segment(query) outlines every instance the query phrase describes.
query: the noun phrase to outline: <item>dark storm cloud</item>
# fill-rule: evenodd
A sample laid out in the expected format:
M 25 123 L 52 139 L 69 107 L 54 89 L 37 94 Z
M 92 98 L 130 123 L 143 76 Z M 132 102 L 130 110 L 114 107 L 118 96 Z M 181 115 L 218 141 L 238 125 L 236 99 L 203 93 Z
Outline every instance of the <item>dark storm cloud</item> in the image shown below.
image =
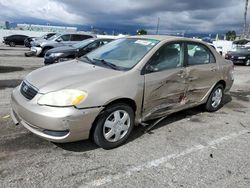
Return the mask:
M 25 11 L 21 11 L 22 7 L 20 1 L 10 0 L 0 0 L 0 5 L 7 7 L 4 11 L 11 18 L 15 17 L 15 13 L 20 18 L 29 16 L 36 19 L 50 20 L 65 23 L 70 23 L 84 25 L 92 25 L 96 27 L 103 27 L 122 28 L 131 27 L 138 28 L 143 27 L 149 30 L 155 30 L 157 19 L 159 16 L 160 20 L 160 30 L 165 32 L 168 31 L 178 31 L 183 30 L 188 31 L 211 32 L 224 31 L 232 29 L 239 30 L 243 24 L 243 20 L 244 0 L 136 0 L 138 1 L 130 0 L 48 0 L 38 1 L 25 0 L 30 2 L 30 10 L 27 10 L 27 1 L 25 5 L 26 7 Z M 15 9 L 15 2 L 19 2 L 19 9 Z M 0 17 L 4 17 L 4 15 L 0 13 Z M 9 2 L 13 2 L 13 7 Z
M 195 31 L 215 31 L 233 29 L 238 29 L 243 22 L 243 14 L 244 2 L 237 0 L 177 0 L 139 0 L 135 1 L 131 0 L 120 1 L 110 0 L 103 1 L 95 0 L 90 1 L 86 0 L 79 1 L 63 0 L 59 2 L 63 3 L 68 11 L 84 17 L 93 25 L 118 25 L 135 25 L 139 27 L 153 28 L 156 24 L 157 18 L 160 17 L 161 21 L 160 25 L 162 30 L 184 30 L 187 28 L 191 28 Z M 219 20 L 223 18 L 226 24 L 225 24 Z

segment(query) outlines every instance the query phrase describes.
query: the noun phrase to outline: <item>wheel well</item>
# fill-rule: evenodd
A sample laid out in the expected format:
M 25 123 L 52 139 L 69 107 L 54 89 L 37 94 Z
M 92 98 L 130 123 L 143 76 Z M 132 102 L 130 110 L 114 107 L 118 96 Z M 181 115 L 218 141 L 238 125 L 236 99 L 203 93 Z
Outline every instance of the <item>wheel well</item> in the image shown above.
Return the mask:
M 45 53 L 43 52 L 47 49 L 52 49 L 54 47 L 50 46 L 47 46 L 43 48 L 42 52 Z
M 127 98 L 120 98 L 122 99 L 117 99 L 111 102 L 104 106 L 109 106 L 116 103 L 123 103 L 128 104 L 131 108 L 132 106 L 132 108 L 135 112 L 137 109 L 137 107 L 135 101 L 131 99 Z
M 137 108 L 135 101 L 131 99 L 127 98 L 119 98 L 121 99 L 117 99 L 113 101 L 112 101 L 106 105 L 104 106 L 106 107 L 112 105 L 116 103 L 124 103 L 129 105 L 134 111 L 135 112 Z M 94 121 L 92 125 L 90 130 L 89 137 L 90 138 L 92 139 L 94 128 L 95 130 L 96 125 L 96 121 L 98 120 L 100 113 L 104 112 L 102 111 L 101 111 Z
M 225 90 L 226 87 L 226 82 L 224 80 L 220 80 L 216 85 L 221 84 L 222 84 Z

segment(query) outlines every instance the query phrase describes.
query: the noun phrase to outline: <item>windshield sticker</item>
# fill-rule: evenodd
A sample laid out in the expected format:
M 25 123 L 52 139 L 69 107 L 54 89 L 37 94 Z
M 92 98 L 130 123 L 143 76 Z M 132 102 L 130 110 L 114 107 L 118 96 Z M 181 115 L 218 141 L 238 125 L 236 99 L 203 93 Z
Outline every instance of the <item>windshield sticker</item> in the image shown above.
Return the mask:
M 150 45 L 151 43 L 151 41 L 143 40 L 139 40 L 135 41 L 136 44 L 140 44 L 146 46 Z

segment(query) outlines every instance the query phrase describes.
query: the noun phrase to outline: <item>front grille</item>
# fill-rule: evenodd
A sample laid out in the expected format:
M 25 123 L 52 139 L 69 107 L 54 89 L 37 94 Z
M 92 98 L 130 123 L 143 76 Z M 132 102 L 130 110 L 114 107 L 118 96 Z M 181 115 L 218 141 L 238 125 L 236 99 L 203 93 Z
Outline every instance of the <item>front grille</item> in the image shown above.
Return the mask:
M 20 92 L 21 90 L 22 95 L 26 98 L 30 100 L 34 98 L 38 92 L 38 90 L 26 82 L 24 80 L 21 85 Z

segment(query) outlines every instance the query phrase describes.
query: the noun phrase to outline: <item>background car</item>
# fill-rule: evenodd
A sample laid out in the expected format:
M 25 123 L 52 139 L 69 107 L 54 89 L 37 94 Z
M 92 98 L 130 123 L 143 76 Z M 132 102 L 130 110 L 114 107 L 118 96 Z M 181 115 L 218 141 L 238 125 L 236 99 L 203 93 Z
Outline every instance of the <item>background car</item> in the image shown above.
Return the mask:
M 75 57 L 80 57 L 86 54 L 99 47 L 108 43 L 114 39 L 87 39 L 83 41 L 75 44 L 71 46 L 67 46 L 59 47 L 48 50 L 44 57 L 44 61 L 45 65 L 56 63 L 60 61 L 64 61 L 70 59 L 77 58 Z
M 115 40 L 83 56 L 78 59 L 45 67 L 38 69 L 27 75 L 22 84 L 13 90 L 11 98 L 11 116 L 16 125 L 20 123 L 31 132 L 45 139 L 55 142 L 71 142 L 84 139 L 93 138 L 94 142 L 101 147 L 107 149 L 117 147 L 126 142 L 135 125 L 145 124 L 150 120 L 162 119 L 175 112 L 201 105 L 209 112 L 213 112 L 222 107 L 224 93 L 229 91 L 233 83 L 233 63 L 225 59 L 207 44 L 195 40 L 165 36 L 147 36 L 129 37 Z
M 3 43 L 12 47 L 16 46 L 17 45 L 24 45 L 24 40 L 29 37 L 25 35 L 9 35 L 11 36 L 3 37 Z
M 228 52 L 225 56 L 225 58 L 230 60 L 233 61 L 234 64 L 240 64 L 248 66 L 250 66 L 250 47 L 237 47 L 232 51 Z
M 31 46 L 31 51 L 37 56 L 44 56 L 48 50 L 49 50 L 56 47 L 67 46 L 75 44 L 81 41 L 85 40 L 89 38 L 94 38 L 95 36 L 90 34 L 76 33 L 65 33 L 63 34 L 57 34 L 53 36 L 47 40 L 43 39 L 31 42 L 32 48 Z
M 41 39 L 46 39 L 46 40 L 50 38 L 51 37 L 57 33 L 48 33 L 46 34 L 42 35 L 44 36 L 38 37 L 29 37 L 24 40 L 24 43 L 25 47 L 31 47 L 31 41 L 33 41 Z

